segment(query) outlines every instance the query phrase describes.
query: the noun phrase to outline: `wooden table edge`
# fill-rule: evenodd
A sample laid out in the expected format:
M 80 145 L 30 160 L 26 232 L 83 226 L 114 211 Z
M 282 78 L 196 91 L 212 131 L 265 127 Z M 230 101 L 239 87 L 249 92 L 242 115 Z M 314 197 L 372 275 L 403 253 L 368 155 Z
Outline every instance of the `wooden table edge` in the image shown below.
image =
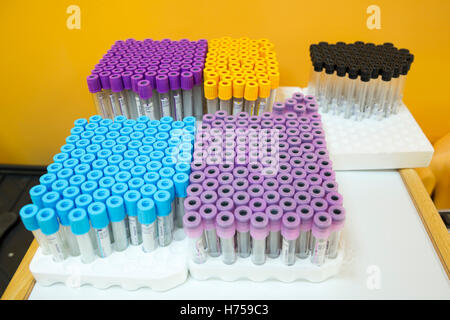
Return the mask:
M 399 172 L 410 195 L 415 205 L 419 215 L 424 225 L 430 239 L 448 277 L 450 280 L 450 237 L 446 228 L 438 212 L 419 177 L 414 169 L 400 169 Z M 3 300 L 27 300 L 35 284 L 35 281 L 29 269 L 29 265 L 38 247 L 36 240 L 33 241 L 1 298 Z

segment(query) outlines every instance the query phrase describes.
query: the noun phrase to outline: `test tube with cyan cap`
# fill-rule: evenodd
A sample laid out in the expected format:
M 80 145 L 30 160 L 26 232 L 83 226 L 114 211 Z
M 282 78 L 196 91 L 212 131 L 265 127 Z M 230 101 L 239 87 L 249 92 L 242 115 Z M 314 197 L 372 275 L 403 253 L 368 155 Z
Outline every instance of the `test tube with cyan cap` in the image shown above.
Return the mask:
M 327 246 L 329 235 L 330 235 L 332 219 L 328 213 L 324 212 L 317 212 L 313 218 L 312 233 L 311 241 L 310 245 L 311 249 L 311 263 L 320 266 L 325 263 Z
M 174 230 L 175 222 L 174 220 L 175 216 L 176 203 L 174 202 L 175 196 L 175 192 L 174 183 L 171 179 L 175 171 L 171 168 L 164 168 L 160 170 L 160 174 L 161 176 L 161 171 L 168 172 L 170 172 L 170 177 L 163 178 L 157 182 L 157 186 L 158 190 L 164 190 L 169 192 L 170 196 L 170 201 L 171 211 L 169 215 L 169 217 L 171 220 L 171 228 L 172 232 Z M 171 169 L 173 170 L 168 170 Z
M 266 241 L 269 232 L 268 223 L 268 219 L 266 215 L 261 212 L 253 214 L 250 220 L 250 232 L 252 239 L 252 262 L 257 265 L 261 265 L 265 263 Z
M 112 250 L 111 237 L 109 229 L 109 220 L 105 204 L 101 202 L 95 202 L 90 204 L 87 210 L 91 223 L 93 230 L 94 228 L 95 237 L 97 242 L 98 254 L 101 258 L 105 258 L 112 254 Z
M 187 196 L 187 188 L 189 184 L 189 178 L 188 174 L 184 173 L 177 173 L 173 175 L 173 179 L 175 187 L 176 197 L 175 199 L 176 217 L 175 219 L 177 227 L 182 228 L 183 218 L 185 212 L 184 207 L 184 201 Z
M 244 94 L 245 80 L 243 79 L 234 79 L 233 82 L 233 107 L 232 114 L 235 115 L 243 111 L 243 100 Z
M 47 240 L 45 236 L 40 229 L 36 217 L 40 207 L 34 204 L 28 204 L 21 208 L 19 214 L 20 216 L 25 228 L 33 233 L 34 236 L 44 255 L 47 255 L 51 253 L 49 247 Z
M 283 238 L 282 243 L 281 254 L 281 258 L 284 264 L 288 265 L 293 265 L 295 262 L 295 258 L 296 244 L 299 233 L 300 219 L 297 214 L 293 212 L 289 212 L 283 216 L 282 220 L 281 231 Z
M 151 252 L 155 250 L 158 246 L 158 235 L 156 217 L 156 211 L 155 204 L 153 200 L 148 198 L 143 198 L 145 199 L 140 199 L 137 203 L 137 208 L 138 218 L 139 222 L 142 227 L 142 248 L 144 252 Z
M 181 93 L 180 79 L 180 75 L 179 72 L 173 71 L 172 71 L 168 73 L 170 92 L 172 103 L 173 109 L 174 107 L 173 113 L 175 116 L 175 120 L 180 121 L 182 120 L 183 116 L 183 101 Z
M 148 117 L 151 120 L 156 120 L 152 96 L 152 90 L 151 86 L 150 81 L 146 80 L 142 80 L 138 82 L 138 89 L 140 100 L 140 105 L 144 112 L 144 115 Z
M 332 206 L 328 208 L 328 212 L 332 218 L 331 231 L 328 240 L 327 254 L 327 258 L 334 259 L 337 257 L 338 252 L 338 248 L 341 231 L 344 225 L 345 219 L 345 209 L 341 206 Z
M 63 238 L 71 256 L 76 256 L 80 255 L 80 250 L 77 242 L 74 235 L 71 231 L 70 222 L 68 215 L 75 207 L 74 201 L 68 199 L 64 199 L 59 201 L 56 205 L 56 210 L 61 226 L 61 234 Z
M 207 261 L 207 256 L 203 239 L 203 225 L 201 217 L 197 212 L 189 212 L 184 215 L 183 220 L 184 231 L 189 239 L 189 253 L 190 257 L 194 263 L 201 264 Z
M 130 234 L 130 244 L 136 246 L 142 244 L 142 231 L 141 226 L 138 219 L 137 204 L 141 197 L 141 193 L 135 190 L 128 190 L 124 195 L 125 204 L 128 221 L 128 227 Z
M 182 114 L 180 118 L 177 117 L 177 120 L 181 121 L 184 117 L 190 116 L 194 116 L 193 97 L 194 78 L 192 72 L 188 71 L 185 71 L 181 73 L 181 87 L 183 95 L 183 106 L 182 110 L 183 110 Z
M 269 100 L 269 109 L 266 111 L 272 111 L 272 107 L 276 97 L 277 93 L 277 88 L 279 87 L 280 73 L 276 71 L 269 71 L 268 73 L 269 79 L 271 83 L 271 88 Z
M 204 88 L 205 96 L 207 103 L 207 113 L 212 114 L 213 114 L 217 111 L 219 106 L 218 103 L 218 93 L 217 82 L 214 80 L 208 80 L 204 82 Z
M 99 76 L 92 74 L 87 77 L 88 88 L 91 93 L 92 94 L 97 113 L 104 118 L 108 118 L 112 119 L 111 106 L 110 107 L 109 99 L 102 90 L 102 88 Z
M 68 250 L 64 243 L 59 231 L 60 227 L 56 213 L 54 209 L 50 208 L 45 208 L 38 211 L 36 218 L 39 226 L 42 232 L 45 236 L 49 247 L 50 253 L 52 254 L 54 262 L 60 262 L 64 260 L 68 257 Z
M 125 218 L 126 217 L 125 212 L 124 201 L 122 197 L 118 196 L 110 196 L 106 201 L 106 205 L 109 217 L 111 221 L 113 236 L 114 234 L 114 249 L 119 252 L 125 250 L 128 246 L 128 238 L 126 225 Z
M 228 265 L 232 264 L 236 261 L 236 257 L 234 237 L 236 229 L 234 221 L 234 216 L 231 212 L 225 211 L 221 211 L 216 217 L 216 222 L 217 234 L 220 240 L 220 244 L 222 253 L 222 262 Z
M 250 115 L 256 115 L 256 102 L 258 98 L 258 83 L 255 81 L 247 81 L 245 85 L 244 92 L 244 111 L 248 113 Z
M 68 215 L 68 219 L 70 222 L 71 231 L 74 235 L 78 245 L 80 251 L 81 259 L 82 263 L 90 263 L 96 259 L 95 251 L 90 234 L 90 224 L 88 216 L 85 210 L 80 208 L 72 209 Z
M 158 240 L 160 246 L 164 247 L 170 244 L 172 240 L 172 231 L 171 227 L 172 223 L 170 214 L 171 212 L 171 195 L 168 191 L 164 190 L 158 190 L 154 195 L 154 201 L 156 205 L 157 213 Z
M 226 111 L 227 113 L 231 115 L 232 111 L 232 82 L 230 81 L 223 80 L 219 82 L 218 90 L 219 104 L 219 109 L 222 110 Z

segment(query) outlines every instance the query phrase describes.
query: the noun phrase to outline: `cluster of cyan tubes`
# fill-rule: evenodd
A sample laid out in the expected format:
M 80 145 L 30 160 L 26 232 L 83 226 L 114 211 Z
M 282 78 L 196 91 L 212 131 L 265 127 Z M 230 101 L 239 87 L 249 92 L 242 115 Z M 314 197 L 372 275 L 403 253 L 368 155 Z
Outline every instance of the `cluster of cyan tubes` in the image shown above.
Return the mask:
M 250 116 L 245 112 L 230 116 L 224 111 L 204 115 L 202 126 L 197 132 L 190 177 L 190 183 L 185 201 L 184 229 L 191 241 L 190 249 L 192 260 L 197 263 L 204 263 L 208 258 L 221 256 L 224 264 L 232 264 L 239 258 L 251 257 L 252 262 L 257 265 L 265 264 L 266 257 L 280 258 L 285 265 L 294 265 L 297 259 L 309 258 L 314 265 L 323 265 L 327 259 L 337 258 L 340 232 L 344 224 L 345 212 L 326 147 L 325 137 L 317 107 L 307 107 L 316 102 L 309 96 L 305 98 L 300 92 L 293 95 L 293 102 L 274 106 L 274 112 L 265 112 L 260 116 Z
M 352 44 L 346 44 L 342 41 L 332 45 L 325 42 L 309 46 L 312 65 L 312 69 L 308 86 L 308 92 L 317 96 L 322 112 L 331 112 L 335 114 L 341 114 L 346 118 L 354 118 L 358 120 L 370 117 L 382 119 L 398 112 L 401 105 L 406 77 L 414 58 L 408 49 L 397 49 L 391 42 L 378 45 L 358 41 Z
M 164 117 L 159 120 L 150 120 L 144 115 L 135 120 L 120 116 L 115 117 L 114 121 L 97 115 L 88 119 L 77 119 L 60 152 L 53 157 L 54 162 L 47 167 L 47 173 L 40 177 L 40 184 L 30 188 L 30 196 L 33 204 L 26 205 L 20 211 L 20 215 L 26 228 L 33 233 L 44 254 L 51 254 L 55 262 L 63 261 L 69 256 L 80 256 L 83 263 L 90 263 L 98 257 L 105 258 L 114 253 L 126 250 L 129 245 L 142 246 L 143 252 L 151 252 L 157 248 L 169 245 L 172 241 L 174 228 L 182 226 L 182 219 L 184 212 L 183 201 L 186 196 L 196 129 L 196 117 L 187 117 L 180 121 L 175 121 L 170 117 Z
M 119 115 L 123 115 L 130 119 L 134 119 L 144 115 L 153 120 L 169 116 L 180 122 L 186 116 L 195 116 L 200 120 L 205 102 L 203 95 L 203 72 L 206 53 L 208 49 L 208 44 L 206 40 L 191 41 L 184 39 L 177 41 L 166 39 L 159 41 L 148 39 L 141 41 L 128 39 L 125 41 L 119 40 L 112 46 L 95 67 L 87 78 L 88 87 L 93 96 L 97 112 L 102 117 L 111 119 Z
M 246 37 L 235 39 L 226 36 L 221 38 L 213 39 L 209 42 L 209 47 L 205 63 L 204 76 L 205 80 L 204 87 L 208 113 L 212 114 L 219 110 L 223 110 L 232 115 L 244 111 L 252 115 L 260 115 L 265 111 L 269 111 L 274 101 L 279 83 L 280 76 L 274 46 L 268 39 L 250 39 Z

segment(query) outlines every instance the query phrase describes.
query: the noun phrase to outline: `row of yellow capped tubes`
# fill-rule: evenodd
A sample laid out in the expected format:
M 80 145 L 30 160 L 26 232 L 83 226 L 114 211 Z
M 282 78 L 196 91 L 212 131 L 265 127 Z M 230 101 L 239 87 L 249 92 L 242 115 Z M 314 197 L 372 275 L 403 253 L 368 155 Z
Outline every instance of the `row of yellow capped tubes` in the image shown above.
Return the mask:
M 206 58 L 204 72 L 204 81 L 205 97 L 210 100 L 218 97 L 222 100 L 228 100 L 232 98 L 244 98 L 250 101 L 254 101 L 258 98 L 268 98 L 272 89 L 276 89 L 279 85 L 280 76 L 274 46 L 268 39 L 251 40 L 247 37 L 243 37 L 236 39 L 229 37 L 223 37 L 210 40 L 208 43 L 208 52 Z

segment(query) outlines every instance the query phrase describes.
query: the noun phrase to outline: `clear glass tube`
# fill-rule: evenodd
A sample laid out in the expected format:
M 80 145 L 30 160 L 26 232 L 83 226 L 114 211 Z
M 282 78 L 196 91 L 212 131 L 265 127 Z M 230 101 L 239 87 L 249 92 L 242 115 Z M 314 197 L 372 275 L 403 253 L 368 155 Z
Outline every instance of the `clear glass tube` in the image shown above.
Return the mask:
M 250 232 L 248 231 L 246 232 L 238 232 L 236 233 L 237 241 L 237 252 L 239 256 L 239 257 L 246 258 L 250 256 L 251 252 L 250 236 Z
M 33 230 L 32 233 L 34 236 L 40 247 L 42 252 L 44 255 L 48 255 L 51 254 L 47 240 L 45 236 L 40 229 L 35 229 L 37 230 Z
M 228 265 L 233 264 L 236 260 L 236 255 L 234 241 L 234 237 L 231 237 L 227 238 L 220 238 L 220 245 L 222 253 L 222 259 L 223 263 Z
M 364 109 L 366 114 L 364 115 L 369 116 L 373 113 L 374 109 L 374 101 L 376 89 L 378 83 L 377 79 L 371 79 L 368 83 L 367 91 L 366 96 Z
M 235 115 L 241 112 L 242 112 L 243 104 L 243 98 L 235 98 L 237 97 L 233 98 L 233 109 L 232 114 Z
M 399 82 L 400 82 L 399 77 L 396 78 L 392 77 L 392 78 L 389 85 L 388 90 L 386 101 L 386 107 L 385 105 L 386 110 L 386 114 L 389 115 L 395 112 L 394 108 L 395 110 L 394 104 L 397 98 L 396 98 Z
M 194 263 L 201 264 L 205 263 L 207 259 L 207 256 L 205 248 L 205 243 L 204 245 L 202 236 L 197 238 L 189 238 L 189 244 L 188 242 L 189 249 L 189 253 L 190 257 Z
M 341 106 L 343 102 L 343 90 L 345 81 L 345 77 L 341 77 L 337 76 L 333 87 L 332 99 L 331 103 L 332 107 L 331 107 L 333 114 L 337 114 L 339 110 L 339 106 Z
M 279 231 L 270 231 L 268 236 L 267 239 L 267 253 L 270 258 L 276 258 L 280 255 L 281 239 L 281 232 Z
M 263 98 L 259 97 L 257 101 L 257 115 L 260 116 L 264 112 L 268 112 L 268 104 L 269 98 Z
M 204 232 L 206 240 L 207 249 L 210 256 L 212 257 L 216 257 L 220 256 L 221 252 L 220 251 L 220 247 L 219 240 L 217 236 L 216 231 L 215 229 L 205 229 Z
M 345 88 L 345 96 L 344 113 L 344 117 L 346 118 L 350 118 L 353 113 L 353 110 L 355 101 L 354 96 L 355 98 L 356 79 L 353 79 L 347 78 Z
M 173 90 L 171 91 L 173 103 L 174 111 L 173 109 L 173 114 L 175 115 L 174 119 L 177 121 L 182 121 L 184 117 L 183 102 L 184 102 L 182 98 L 181 91 L 180 89 L 176 90 Z
M 362 81 L 358 81 L 358 86 L 356 94 L 356 100 L 355 109 L 357 117 L 357 119 L 362 119 L 364 116 L 366 112 L 365 106 L 366 104 L 365 102 L 367 98 L 367 92 L 369 84 L 369 82 Z
M 160 93 L 159 96 L 161 111 L 161 117 L 170 116 L 172 116 L 171 110 L 171 106 L 170 102 L 169 93 L 167 92 L 165 93 Z
M 314 70 L 314 68 L 313 66 L 310 74 L 310 78 L 308 84 L 308 94 L 318 97 L 320 81 L 321 73 L 323 72 L 318 72 Z
M 89 233 L 85 233 L 85 234 L 75 236 L 78 246 L 80 250 L 81 258 L 82 263 L 88 264 L 95 260 L 96 257 L 94 248 Z
M 378 87 L 377 94 L 376 103 L 377 105 L 376 109 L 377 113 L 377 117 L 380 119 L 387 116 L 387 111 L 385 107 L 390 84 L 389 85 L 389 81 L 387 81 L 381 80 Z
M 191 90 L 182 90 L 183 92 L 183 113 L 185 117 L 188 116 L 193 116 L 193 97 L 192 95 L 193 91 Z
M 54 263 L 55 262 L 60 262 L 64 260 L 68 257 L 68 250 L 64 244 L 60 231 L 58 231 L 50 235 L 46 235 L 47 242 L 49 246 L 50 253 L 52 254 Z
M 402 104 L 403 95 L 406 79 L 406 75 L 400 75 L 399 80 L 397 87 L 397 91 L 395 96 L 394 109 L 394 113 L 398 113 L 399 110 Z
M 272 110 L 273 105 L 275 101 L 277 93 L 277 88 L 273 89 L 271 89 L 269 99 L 269 107 L 268 105 L 269 110 L 267 111 L 271 112 Z
M 286 266 L 294 265 L 295 263 L 296 255 L 295 257 L 296 243 L 296 239 L 292 240 L 289 240 L 285 238 L 283 238 L 282 243 L 281 255 L 281 259 Z
M 70 225 L 67 226 L 61 225 L 61 230 L 60 228 L 62 238 L 66 245 L 68 249 L 71 256 L 79 256 L 80 254 L 80 249 L 79 249 L 77 241 L 74 234 L 71 231 Z
M 332 231 L 328 239 L 327 256 L 330 259 L 334 259 L 337 257 L 338 253 L 338 247 L 341 231 L 342 230 Z
M 201 91 L 202 86 L 201 83 L 200 85 L 195 85 L 193 89 L 193 93 L 194 115 L 198 121 L 202 120 L 203 110 L 203 105 L 202 100 L 203 102 L 202 95 L 202 89 Z
M 232 113 L 232 101 L 231 99 L 227 100 L 221 100 L 220 98 L 219 103 L 219 109 L 222 110 L 226 111 L 229 115 Z
M 171 228 L 172 234 L 175 228 L 176 208 L 176 202 L 174 201 L 172 201 L 171 206 L 171 211 L 169 215 L 171 219 L 170 218 Z
M 92 94 L 97 113 L 103 117 L 103 118 L 107 118 L 112 119 L 112 116 L 111 107 L 107 96 L 106 96 L 104 91 L 100 91 Z
M 154 222 L 150 224 L 142 224 L 142 247 L 144 252 L 151 252 L 155 250 L 158 246 L 158 237 L 156 225 L 156 222 Z
M 333 89 L 336 75 L 334 74 L 325 74 L 325 80 L 323 89 L 321 93 L 322 94 L 322 98 L 320 101 L 320 105 L 322 109 L 325 113 L 329 111 L 332 100 Z
M 261 265 L 265 263 L 266 255 L 265 257 L 266 245 L 266 239 L 252 239 L 252 252 L 251 259 L 253 263 L 257 265 Z
M 130 90 L 125 90 L 125 95 L 127 99 L 127 104 L 128 114 L 129 114 L 131 119 L 136 119 L 138 116 L 137 111 L 137 107 L 136 102 L 135 95 L 134 91 Z
M 325 263 L 327 246 L 328 239 L 324 238 L 316 238 L 313 234 L 311 237 L 311 257 L 310 259 L 312 264 L 319 266 L 323 265 Z
M 216 99 L 207 99 L 207 113 L 212 114 L 214 114 L 217 110 L 218 112 L 218 98 L 214 98 Z
M 154 111 L 156 121 L 157 120 L 161 118 L 162 110 L 160 104 L 160 100 L 158 91 L 155 89 L 153 89 L 152 97 L 153 101 Z
M 110 100 L 114 117 L 119 115 L 123 115 L 127 117 L 128 119 L 129 115 L 130 114 L 127 114 L 128 109 L 127 111 L 126 99 L 123 93 L 123 91 L 119 92 L 111 92 L 110 96 Z
M 310 246 L 309 248 L 311 234 L 311 230 L 307 230 L 309 231 L 301 231 L 299 236 L 297 239 L 297 243 L 298 241 L 296 252 L 297 250 L 297 257 L 304 259 L 308 257 L 310 253 Z
M 112 221 L 111 223 L 115 241 L 114 242 L 114 250 L 120 252 L 120 251 L 124 251 L 128 246 L 128 237 L 126 229 L 125 221 L 123 219 L 122 221 L 114 222 Z
M 99 229 L 94 229 L 95 234 L 96 238 L 98 251 L 98 255 L 102 258 L 105 258 L 112 254 L 112 246 L 109 228 L 109 224 L 107 227 Z
M 156 120 L 155 114 L 154 112 L 153 99 L 151 98 L 147 99 L 140 99 L 141 107 L 142 107 L 144 111 L 144 115 L 148 117 L 151 120 Z
M 176 225 L 178 228 L 182 228 L 183 226 L 183 217 L 185 213 L 184 206 L 184 200 L 187 198 L 181 197 L 177 197 L 175 198 L 176 204 L 176 212 L 175 219 Z
M 256 114 L 254 114 L 256 106 L 256 101 L 245 100 L 244 103 L 244 111 L 248 113 L 250 116 Z
M 128 216 L 128 227 L 130 234 L 130 244 L 136 246 L 141 244 L 143 240 L 142 239 L 142 228 L 140 223 L 138 220 L 137 216 Z
M 164 247 L 170 244 L 172 240 L 172 228 L 171 226 L 173 222 L 170 220 L 173 219 L 171 215 L 170 214 L 166 216 L 158 216 L 157 218 L 158 236 L 158 240 L 159 246 Z

